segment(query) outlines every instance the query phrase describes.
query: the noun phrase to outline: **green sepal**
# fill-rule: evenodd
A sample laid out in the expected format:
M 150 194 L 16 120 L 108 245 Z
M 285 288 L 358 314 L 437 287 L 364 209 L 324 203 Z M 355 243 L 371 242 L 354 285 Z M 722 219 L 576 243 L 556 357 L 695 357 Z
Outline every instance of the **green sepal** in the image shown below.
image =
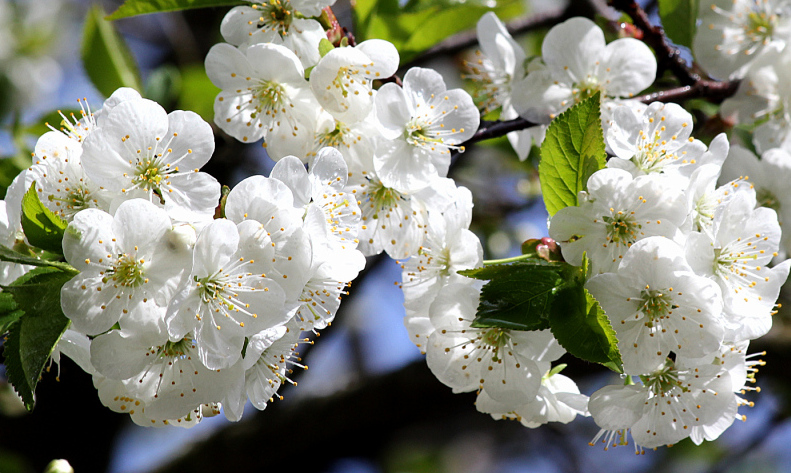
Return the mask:
M 322 38 L 319 43 L 318 50 L 319 48 L 319 53 L 322 58 L 327 54 L 334 49 L 335 49 L 335 47 L 328 39 L 324 38 Z

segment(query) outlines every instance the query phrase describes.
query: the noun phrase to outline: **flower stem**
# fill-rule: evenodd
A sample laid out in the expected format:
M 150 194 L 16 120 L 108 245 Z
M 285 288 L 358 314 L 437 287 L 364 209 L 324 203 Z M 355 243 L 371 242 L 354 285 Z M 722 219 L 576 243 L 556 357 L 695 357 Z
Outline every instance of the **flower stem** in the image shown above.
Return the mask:
M 532 258 L 535 258 L 535 255 L 525 254 L 526 255 L 521 255 L 513 257 L 501 259 L 491 260 L 484 260 L 483 262 L 484 266 L 488 266 L 493 265 L 502 264 L 520 261 Z

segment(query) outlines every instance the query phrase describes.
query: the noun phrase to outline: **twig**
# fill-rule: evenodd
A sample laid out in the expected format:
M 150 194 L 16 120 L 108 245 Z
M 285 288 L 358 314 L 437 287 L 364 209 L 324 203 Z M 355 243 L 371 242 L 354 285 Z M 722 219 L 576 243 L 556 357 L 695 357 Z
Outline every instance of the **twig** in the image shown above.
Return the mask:
M 635 1 L 627 0 L 610 0 L 611 6 L 628 14 L 632 19 L 636 27 L 643 31 L 643 40 L 656 51 L 659 66 L 658 75 L 665 69 L 670 70 L 678 79 L 682 85 L 693 85 L 702 80 L 700 76 L 689 69 L 678 48 L 674 47 L 668 40 L 662 27 L 652 25 L 646 13 Z
M 519 131 L 537 125 L 537 124 L 520 117 L 514 119 L 502 121 L 482 121 L 478 130 L 471 138 L 462 144 L 462 146 L 467 146 L 474 143 L 485 140 L 503 136 L 513 131 Z

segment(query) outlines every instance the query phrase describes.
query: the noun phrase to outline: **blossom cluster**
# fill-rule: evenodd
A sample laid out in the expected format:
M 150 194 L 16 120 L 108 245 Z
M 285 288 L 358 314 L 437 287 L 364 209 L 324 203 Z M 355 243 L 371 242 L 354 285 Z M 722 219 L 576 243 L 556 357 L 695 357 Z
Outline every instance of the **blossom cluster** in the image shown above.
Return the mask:
M 650 49 L 642 42 L 633 38 L 621 38 L 607 44 L 602 30 L 593 21 L 580 17 L 574 17 L 551 28 L 542 43 L 541 56 L 530 59 L 494 13 L 486 13 L 476 27 L 481 50 L 473 61 L 466 61 L 467 77 L 481 84 L 477 97 L 483 112 L 501 108 L 501 119 L 512 119 L 520 116 L 536 125 L 525 130 L 512 132 L 507 135 L 520 160 L 525 160 L 532 145 L 542 143 L 547 126 L 559 114 L 598 92 L 602 98 L 602 125 L 607 128 L 611 120 L 610 116 L 617 106 L 626 106 L 641 112 L 646 105 L 632 98 L 654 82 L 657 69 L 656 59 Z
M 23 192 L 31 187 L 50 211 L 68 223 L 62 243 L 64 257 L 79 273 L 61 288 L 61 308 L 72 323 L 57 348 L 92 374 L 101 401 L 114 411 L 127 413 L 141 425 L 190 425 L 222 410 L 228 419 L 238 420 L 248 399 L 257 408 L 264 409 L 294 367 L 301 367 L 297 344 L 309 341 L 301 333 L 323 329 L 333 320 L 346 286 L 366 264 L 356 245 L 361 212 L 349 189 L 346 164 L 338 151 L 331 148 L 320 149 L 308 173 L 299 158 L 286 157 L 276 165 L 270 177 L 253 176 L 237 184 L 227 195 L 219 217 L 220 183 L 200 169 L 214 153 L 214 137 L 211 127 L 193 112 L 169 112 L 130 89 L 118 89 L 95 114 L 89 111 L 61 131 L 49 131 L 38 140 L 33 157 L 34 164 L 17 176 L 4 201 L 6 220 L 4 240 L 7 246 L 26 245 L 20 222 Z M 4 284 L 12 281 L 27 268 L 5 263 Z
M 579 196 L 580 206 L 563 208 L 552 217 L 549 230 L 567 261 L 578 266 L 587 254 L 592 274 L 585 287 L 598 300 L 616 332 L 625 374 L 630 382 L 604 387 L 591 395 L 588 410 L 602 430 L 596 438 L 614 444 L 624 443 L 630 430 L 637 449 L 672 444 L 690 436 L 695 443 L 717 438 L 739 415 L 736 408 L 749 403 L 739 395 L 751 389 L 753 360 L 746 353 L 749 341 L 767 334 L 780 288 L 787 278 L 791 259 L 769 266 L 778 255 L 781 233 L 775 210 L 758 205 L 756 189 L 742 177 L 716 186 L 728 151 L 728 140 L 721 134 L 708 147 L 691 136 L 692 116 L 677 104 L 652 103 L 640 114 L 627 107 L 616 108 L 606 139 L 615 155 L 605 168 L 593 174 Z
M 627 37 L 606 45 L 602 31 L 590 21 L 575 17 L 552 28 L 544 40 L 541 57 L 530 61 L 494 14 L 484 15 L 477 27 L 482 51 L 467 65 L 467 77 L 479 82 L 478 102 L 483 112 L 502 107 L 501 119 L 519 115 L 535 123 L 547 123 L 568 108 L 597 92 L 602 95 L 602 122 L 607 150 L 613 156 L 606 167 L 591 176 L 577 206 L 561 209 L 550 221 L 549 231 L 567 262 L 579 266 L 588 258 L 591 272 L 585 288 L 600 302 L 618 337 L 626 384 L 605 387 L 588 398 L 549 364 L 564 353 L 550 334 L 471 326 L 479 303 L 480 283 L 457 277 L 456 270 L 482 266 L 482 257 L 472 258 L 472 244 L 461 258 L 458 218 L 428 226 L 448 233 L 428 239 L 420 253 L 402 265 L 407 327 L 438 378 L 458 391 L 478 390 L 477 408 L 497 418 L 513 418 L 531 427 L 550 421 L 568 422 L 578 415 L 591 415 L 602 430 L 596 438 L 614 445 L 626 443 L 630 431 L 637 450 L 675 443 L 690 436 L 695 443 L 715 439 L 738 417 L 737 407 L 752 404 L 740 396 L 753 388 L 755 367 L 763 362 L 747 355 L 748 342 L 768 332 L 779 292 L 788 275 L 790 262 L 784 261 L 778 212 L 787 175 L 777 170 L 787 152 L 776 148 L 759 161 L 744 148 L 731 146 L 723 133 L 708 146 L 692 136 L 693 117 L 678 105 L 655 102 L 648 106 L 630 98 L 653 82 L 657 63 L 643 43 Z M 532 144 L 542 143 L 545 125 L 508 135 L 516 152 L 523 160 Z M 759 173 L 761 165 L 776 167 Z
M 572 18 L 553 27 L 544 38 L 540 57 L 530 59 L 492 12 L 477 23 L 481 51 L 466 66 L 466 76 L 481 87 L 474 100 L 465 90 L 448 88 L 438 71 L 415 67 L 398 78 L 399 50 L 385 40 L 330 42 L 319 17 L 332 0 L 271 0 L 232 8 L 221 23 L 223 42 L 212 47 L 205 60 L 206 75 L 221 91 L 214 100 L 215 125 L 243 143 L 261 142 L 275 163 L 270 177 L 250 176 L 223 195 L 218 181 L 200 170 L 214 153 L 213 128 L 192 111 L 167 111 L 130 89 L 118 89 L 96 112 L 89 109 L 38 139 L 31 164 L 10 186 L 0 213 L 0 244 L 20 250 L 31 250 L 21 225 L 23 196 L 33 188 L 43 206 L 68 223 L 62 243 L 63 257 L 79 273 L 61 289 L 61 308 L 71 324 L 52 356 L 68 355 L 90 374 L 103 404 L 142 425 L 190 425 L 222 411 L 229 420 L 241 419 L 246 401 L 263 410 L 301 362 L 298 346 L 333 321 L 345 289 L 364 267 L 366 257 L 384 252 L 401 264 L 406 329 L 437 378 L 456 392 L 477 392 L 476 408 L 496 419 L 514 419 L 528 427 L 592 416 L 606 445 L 626 443 L 630 431 L 637 451 L 690 439 L 696 443 L 717 438 L 738 417 L 760 361 L 747 354 L 749 342 L 767 333 L 780 289 L 789 274 L 791 237 L 781 236 L 780 222 L 791 221 L 791 202 L 782 187 L 791 171 L 791 151 L 784 68 L 787 2 L 766 0 L 758 12 L 737 1 L 701 1 L 702 21 L 693 50 L 712 74 L 744 79 L 736 95 L 723 104 L 723 114 L 740 123 L 759 122 L 752 143 L 763 158 L 719 135 L 707 145 L 692 136 L 693 117 L 677 104 L 643 103 L 633 97 L 654 83 L 658 65 L 650 48 L 635 38 L 621 38 L 607 44 L 602 30 L 587 18 Z M 448 177 L 452 153 L 461 152 L 480 126 L 481 113 L 499 109 L 502 121 L 522 117 L 535 126 L 507 134 L 520 159 L 543 140 L 549 123 L 570 107 L 599 93 L 601 120 L 609 162 L 589 178 L 575 205 L 556 212 L 548 227 L 566 263 L 590 266 L 585 289 L 600 303 L 618 337 L 625 381 L 585 396 L 557 362 L 566 352 L 549 330 L 524 331 L 475 325 L 484 283 L 458 273 L 484 266 L 482 242 L 471 230 L 473 194 Z M 31 268 L 3 262 L 0 281 L 8 285 Z
M 719 113 L 727 123 L 751 129 L 751 140 L 731 147 L 730 156 L 723 169 L 723 177 L 727 179 L 744 178 L 755 186 L 760 204 L 777 210 L 780 223 L 791 221 L 791 204 L 784 184 L 791 168 L 791 119 L 788 112 L 791 101 L 791 85 L 787 72 L 791 64 L 791 49 L 786 47 L 791 35 L 791 3 L 785 0 L 731 1 L 710 0 L 700 3 L 699 17 L 703 25 L 697 31 L 693 48 L 696 60 L 711 74 L 722 79 L 741 80 L 734 96 L 724 100 Z M 780 253 L 784 256 L 791 248 L 791 239 L 783 235 Z

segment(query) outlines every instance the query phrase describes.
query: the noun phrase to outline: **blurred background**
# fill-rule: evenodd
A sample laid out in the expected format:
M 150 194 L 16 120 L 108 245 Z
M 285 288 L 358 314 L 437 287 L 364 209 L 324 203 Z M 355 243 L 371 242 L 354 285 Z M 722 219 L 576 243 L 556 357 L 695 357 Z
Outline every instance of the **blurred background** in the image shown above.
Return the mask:
M 587 446 L 598 430 L 590 418 L 579 418 L 570 425 L 549 425 L 532 430 L 516 422 L 497 421 L 474 410 L 474 393 L 455 395 L 431 375 L 418 349 L 409 340 L 404 327 L 399 265 L 385 256 L 370 257 L 365 272 L 354 282 L 333 324 L 300 353 L 311 369 L 294 375 L 299 387 L 287 386 L 280 391 L 284 398 L 260 412 L 249 406 L 242 421 L 234 424 L 222 417 L 208 418 L 194 428 L 144 429 L 101 405 L 90 377 L 67 358 L 47 372 L 38 386 L 36 410 L 27 414 L 0 371 L 0 473 L 42 472 L 51 459 L 66 458 L 77 472 L 139 473 L 160 472 L 281 471 L 379 473 L 467 472 L 782 472 L 791 471 L 791 380 L 785 367 L 791 366 L 791 323 L 782 309 L 770 334 L 753 343 L 750 352 L 768 351 L 758 379 L 762 392 L 750 396 L 756 407 L 743 409 L 748 421 L 735 424 L 719 440 L 696 447 L 689 441 L 638 456 L 630 445 L 604 451 L 602 445 Z M 48 130 L 43 123 L 60 123 L 55 111 L 79 110 L 78 98 L 98 109 L 106 95 L 95 86 L 80 57 L 86 22 L 95 4 L 112 13 L 121 1 L 53 0 L 0 0 L 0 193 L 30 161 L 30 152 L 38 136 Z M 125 41 L 140 72 L 141 92 L 169 109 L 195 110 L 211 123 L 214 98 L 218 91 L 206 77 L 202 62 L 211 45 L 222 41 L 219 25 L 228 7 L 133 17 L 113 23 Z M 454 159 L 450 176 L 473 192 L 475 205 L 472 229 L 483 241 L 487 259 L 517 255 L 522 240 L 546 236 L 546 220 L 536 171 L 537 151 L 520 163 L 504 138 L 476 145 Z M 496 7 L 520 31 L 516 37 L 530 54 L 540 55 L 540 43 L 548 28 L 568 17 L 580 15 L 596 19 L 612 39 L 618 36 L 620 16 L 598 1 L 468 0 L 472 9 L 461 28 L 474 27 L 482 7 Z M 253 174 L 268 175 L 273 163 L 259 144 L 243 145 L 215 128 L 217 149 L 211 162 L 204 169 L 228 187 Z M 463 60 L 475 51 L 474 35 L 459 32 L 428 51 L 413 51 L 407 65 L 431 66 L 443 74 L 449 87 L 473 87 L 460 78 Z M 565 374 L 573 378 L 587 395 L 613 380 L 614 374 L 599 366 L 567 357 Z M 466 0 L 412 0 L 399 6 L 406 13 L 436 5 L 456 7 Z M 345 0 L 332 7 L 341 24 L 352 29 L 351 5 Z M 696 108 L 697 127 L 711 121 L 705 106 Z M 655 1 L 640 2 L 657 22 Z

